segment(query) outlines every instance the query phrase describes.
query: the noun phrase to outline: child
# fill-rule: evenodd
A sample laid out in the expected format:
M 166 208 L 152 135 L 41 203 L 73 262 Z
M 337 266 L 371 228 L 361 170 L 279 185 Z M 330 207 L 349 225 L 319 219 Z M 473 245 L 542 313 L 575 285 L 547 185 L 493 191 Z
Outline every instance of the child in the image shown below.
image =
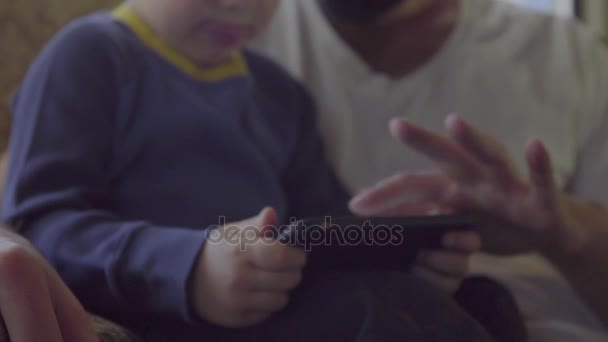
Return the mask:
M 320 338 L 375 340 L 409 336 L 451 339 L 460 332 L 466 341 L 485 340 L 485 335 L 447 300 L 404 274 L 332 275 L 290 295 L 299 284 L 306 257 L 303 252 L 264 238 L 264 227 L 288 222 L 288 217 L 304 217 L 346 213 L 347 195 L 336 181 L 326 163 L 316 131 L 313 105 L 304 90 L 271 62 L 239 49 L 265 25 L 275 9 L 277 0 L 131 0 L 110 15 L 102 12 L 80 19 L 62 31 L 34 63 L 15 99 L 10 169 L 3 214 L 42 250 L 87 307 L 129 325 L 150 340 L 198 340 L 202 337 L 226 339 L 236 336 Z M 257 239 L 244 249 L 229 241 L 232 235 L 247 231 L 254 226 Z M 428 306 L 426 316 L 416 312 Z

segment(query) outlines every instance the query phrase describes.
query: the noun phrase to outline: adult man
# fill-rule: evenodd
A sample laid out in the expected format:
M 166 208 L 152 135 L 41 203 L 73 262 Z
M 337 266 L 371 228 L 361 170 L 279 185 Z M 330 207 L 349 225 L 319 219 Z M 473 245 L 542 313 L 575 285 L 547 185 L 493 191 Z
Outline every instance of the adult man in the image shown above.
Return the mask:
M 602 246 L 608 243 L 608 209 L 589 200 L 608 203 L 608 185 L 601 179 L 608 169 L 608 95 L 608 53 L 593 35 L 573 22 L 519 9 L 493 0 L 359 0 L 284 0 L 279 15 L 258 47 L 283 64 L 313 92 L 320 109 L 320 124 L 330 157 L 338 174 L 353 193 L 395 173 L 430 168 L 430 156 L 442 169 L 432 174 L 405 174 L 382 184 L 354 202 L 353 207 L 358 213 L 396 215 L 432 210 L 466 210 L 482 214 L 503 227 L 483 236 L 488 251 L 517 257 L 504 258 L 480 256 L 473 268 L 476 272 L 488 274 L 504 282 L 515 294 L 526 317 L 531 341 L 596 341 L 607 339 L 608 299 L 606 295 L 608 258 Z M 482 134 L 461 118 L 451 116 L 446 122 L 451 138 L 442 137 L 419 127 L 442 131 L 446 114 L 457 111 L 486 134 Z M 412 122 L 392 122 L 393 133 L 412 148 L 407 150 L 384 132 L 391 118 L 404 116 Z M 425 276 L 440 284 L 451 279 L 427 272 Z M 463 201 L 448 200 L 445 194 L 456 189 Z M 394 195 L 391 189 L 413 194 L 408 198 Z M 531 181 L 518 174 L 529 170 Z M 526 146 L 527 142 L 535 137 L 542 141 Z

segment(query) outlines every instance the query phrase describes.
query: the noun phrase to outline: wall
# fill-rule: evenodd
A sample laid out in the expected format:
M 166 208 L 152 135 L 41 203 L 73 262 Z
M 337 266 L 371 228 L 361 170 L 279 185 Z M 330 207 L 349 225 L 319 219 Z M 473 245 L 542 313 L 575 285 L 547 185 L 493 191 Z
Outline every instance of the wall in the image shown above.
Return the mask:
M 503 0 L 526 6 L 537 9 L 551 11 L 558 15 L 563 16 L 570 16 L 574 14 L 574 10 L 573 0 Z
M 582 12 L 583 16 L 590 26 L 596 31 L 608 37 L 608 0 L 583 0 L 582 5 Z

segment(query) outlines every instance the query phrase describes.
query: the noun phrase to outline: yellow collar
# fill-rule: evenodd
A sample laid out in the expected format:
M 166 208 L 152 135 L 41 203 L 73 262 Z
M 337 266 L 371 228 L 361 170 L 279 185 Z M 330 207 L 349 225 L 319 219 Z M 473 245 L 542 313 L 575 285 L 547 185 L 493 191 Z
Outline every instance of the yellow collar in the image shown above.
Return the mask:
M 194 63 L 171 47 L 153 32 L 151 28 L 125 3 L 115 9 L 112 13 L 113 17 L 128 26 L 141 41 L 180 70 L 189 75 L 200 80 L 209 82 L 218 81 L 229 78 L 246 75 L 248 71 L 246 62 L 241 53 L 235 52 L 230 60 L 219 66 L 207 69 L 203 69 L 194 64 Z

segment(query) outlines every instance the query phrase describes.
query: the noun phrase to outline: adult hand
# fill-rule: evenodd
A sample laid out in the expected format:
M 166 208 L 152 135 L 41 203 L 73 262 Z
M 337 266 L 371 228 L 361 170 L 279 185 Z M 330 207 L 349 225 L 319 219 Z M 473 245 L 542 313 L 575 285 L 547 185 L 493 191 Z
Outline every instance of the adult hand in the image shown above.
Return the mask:
M 11 340 L 19 342 L 33 341 L 72 342 L 88 342 L 99 341 L 95 335 L 90 317 L 56 272 L 43 258 L 27 240 L 5 228 L 0 228 L 0 310 Z
M 440 289 L 450 294 L 454 294 L 460 287 L 469 270 L 469 263 L 471 255 L 480 250 L 481 242 L 478 234 L 471 232 L 454 232 L 446 234 L 442 240 L 442 249 L 434 250 L 424 250 L 419 253 L 417 262 L 413 269 L 414 274 L 434 285 Z
M 589 211 L 593 204 L 572 198 L 561 191 L 554 182 L 553 171 L 548 152 L 540 141 L 534 140 L 527 146 L 526 157 L 530 178 L 524 178 L 517 170 L 505 147 L 489 136 L 481 132 L 456 115 L 449 115 L 445 122 L 448 136 L 439 135 L 401 119 L 392 120 L 390 127 L 392 134 L 406 145 L 436 162 L 439 169 L 426 173 L 416 173 L 406 172 L 386 180 L 358 195 L 351 203 L 351 210 L 360 215 L 408 215 L 425 214 L 430 211 L 447 213 L 456 212 L 472 214 L 479 220 L 484 250 L 499 254 L 513 254 L 531 251 L 565 254 L 574 253 L 587 243 L 587 231 L 577 222 L 581 211 Z

